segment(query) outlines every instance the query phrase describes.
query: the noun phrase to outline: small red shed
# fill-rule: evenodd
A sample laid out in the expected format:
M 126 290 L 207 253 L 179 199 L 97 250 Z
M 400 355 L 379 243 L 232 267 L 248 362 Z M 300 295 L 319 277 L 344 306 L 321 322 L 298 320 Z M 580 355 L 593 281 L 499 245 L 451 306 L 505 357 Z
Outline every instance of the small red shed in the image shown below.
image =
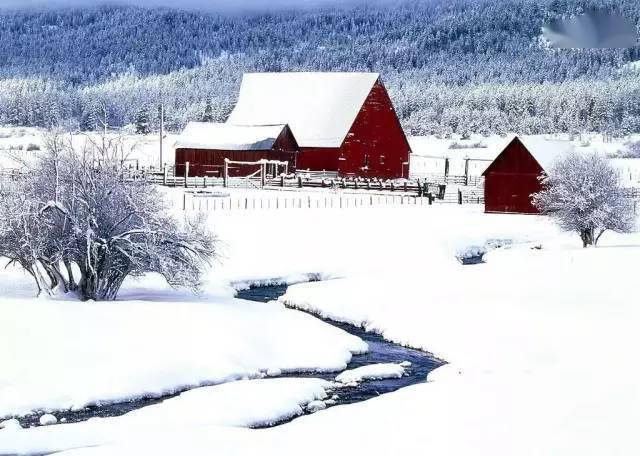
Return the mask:
M 351 176 L 389 178 L 407 178 L 409 174 L 409 161 L 410 147 L 385 87 L 377 73 L 313 73 L 298 72 L 294 73 L 250 73 L 244 75 L 237 104 L 227 122 L 234 125 L 289 124 L 300 148 L 296 165 L 297 170 L 321 170 L 337 172 L 341 176 Z
M 233 161 L 254 162 L 264 159 L 288 162 L 290 168 L 294 167 L 299 148 L 295 138 L 287 125 L 240 126 L 221 123 L 191 122 L 186 127 L 175 145 L 175 156 L 176 176 L 184 177 L 187 162 L 189 162 L 189 176 L 208 177 L 222 177 L 225 158 Z M 239 166 L 231 164 L 228 169 L 230 177 L 245 176 L 260 169 L 260 165 L 249 166 L 243 165 Z
M 573 147 L 569 141 L 554 141 L 532 136 L 515 136 L 507 141 L 505 146 L 501 147 L 498 156 L 486 169 L 483 173 L 484 179 L 485 212 L 498 213 L 514 213 L 535 214 L 539 212 L 532 203 L 531 195 L 541 190 L 541 183 L 539 177 L 550 168 L 558 157 L 571 151 Z

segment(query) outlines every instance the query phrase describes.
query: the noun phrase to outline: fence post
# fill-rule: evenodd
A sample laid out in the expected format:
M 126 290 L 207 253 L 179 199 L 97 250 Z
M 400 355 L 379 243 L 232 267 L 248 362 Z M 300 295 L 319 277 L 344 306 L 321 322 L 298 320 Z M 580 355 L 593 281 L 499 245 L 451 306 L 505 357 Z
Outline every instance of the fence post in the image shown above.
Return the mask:
M 283 187 L 284 187 L 285 183 L 285 177 L 283 173 L 280 177 L 280 186 Z
M 185 174 L 184 187 L 186 188 L 188 187 L 188 183 L 189 169 L 190 165 L 189 161 L 186 161 L 185 164 Z
M 304 187 L 303 186 L 302 176 L 298 176 L 298 187 L 300 188 Z
M 167 184 L 168 171 L 167 168 L 166 163 L 164 164 L 163 175 L 163 186 L 166 186 Z
M 225 187 L 225 189 L 228 185 L 228 159 L 226 158 L 224 159 L 223 172 L 223 187 Z
M 463 204 L 462 192 L 459 188 L 458 190 L 458 204 L 461 205 Z
M 445 159 L 445 166 L 444 173 L 445 181 L 446 183 L 449 174 L 449 170 L 450 166 L 449 159 L 447 156 Z
M 266 167 L 266 163 L 263 162 L 261 165 L 261 187 L 264 187 L 266 184 L 266 174 L 267 172 Z
M 433 194 L 431 193 L 426 194 L 428 195 L 428 204 L 431 205 L 433 204 Z
M 186 202 L 187 196 L 185 192 L 183 195 L 183 210 L 186 211 Z
M 465 158 L 465 167 L 464 171 L 465 175 L 464 174 L 465 182 L 465 186 L 468 186 L 469 184 L 469 158 Z

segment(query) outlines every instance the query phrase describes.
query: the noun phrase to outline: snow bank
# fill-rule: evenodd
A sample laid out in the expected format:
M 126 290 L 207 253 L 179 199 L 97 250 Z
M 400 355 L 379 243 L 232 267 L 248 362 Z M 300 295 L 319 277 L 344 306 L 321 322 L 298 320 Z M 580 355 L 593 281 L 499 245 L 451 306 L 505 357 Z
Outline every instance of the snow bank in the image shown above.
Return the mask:
M 338 382 L 347 384 L 360 382 L 370 380 L 394 378 L 401 378 L 405 373 L 405 367 L 400 364 L 390 363 L 381 363 L 377 364 L 369 365 L 353 369 L 346 370 L 338 375 L 335 379 Z
M 2 303 L 3 317 L 0 321 L 0 358 L 2 362 L 2 380 L 0 384 L 0 417 L 27 414 L 35 410 L 79 409 L 91 404 L 118 401 L 144 396 L 157 396 L 173 391 L 204 384 L 215 384 L 245 377 L 260 377 L 269 369 L 327 371 L 344 369 L 353 352 L 364 352 L 368 346 L 360 339 L 302 313 L 285 309 L 280 303 L 265 304 L 220 298 L 215 302 L 161 302 L 125 301 L 104 303 L 42 300 L 7 299 Z
M 44 426 L 56 424 L 58 421 L 56 417 L 54 415 L 50 414 L 43 414 L 39 419 L 39 421 L 40 425 Z
M 161 424 L 211 424 L 232 426 L 251 427 L 268 425 L 285 420 L 303 413 L 303 407 L 307 404 L 327 398 L 326 390 L 332 385 L 325 380 L 310 378 L 279 378 L 275 379 L 251 380 L 232 382 L 216 386 L 199 388 L 185 392 L 175 398 L 169 399 L 159 404 L 136 410 L 127 414 L 125 418 L 139 422 Z
M 308 378 L 280 378 L 231 382 L 215 386 L 194 389 L 160 403 L 139 409 L 119 417 L 99 418 L 72 424 L 26 429 L 0 438 L 0 454 L 48 453 L 68 449 L 97 445 L 144 435 L 156 435 L 190 429 L 209 429 L 213 426 L 255 427 L 280 422 L 301 414 L 312 404 L 324 404 L 322 400 L 327 397 L 326 389 L 330 387 L 330 383 L 320 379 Z

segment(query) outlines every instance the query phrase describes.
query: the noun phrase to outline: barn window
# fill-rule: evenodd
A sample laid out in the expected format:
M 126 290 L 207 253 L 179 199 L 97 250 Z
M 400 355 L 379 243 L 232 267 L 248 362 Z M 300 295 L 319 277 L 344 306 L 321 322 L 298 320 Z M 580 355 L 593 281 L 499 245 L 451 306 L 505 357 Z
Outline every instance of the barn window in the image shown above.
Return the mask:
M 383 165 L 385 161 L 385 157 L 384 155 L 380 155 L 380 164 Z

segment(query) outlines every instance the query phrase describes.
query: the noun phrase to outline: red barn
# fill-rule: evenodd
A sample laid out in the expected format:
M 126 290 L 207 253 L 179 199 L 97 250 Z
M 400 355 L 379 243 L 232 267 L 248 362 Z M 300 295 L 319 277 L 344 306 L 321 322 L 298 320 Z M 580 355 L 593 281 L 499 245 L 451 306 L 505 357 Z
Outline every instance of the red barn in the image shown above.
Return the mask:
M 244 75 L 237 104 L 228 120 L 229 124 L 240 125 L 289 124 L 300 148 L 295 167 L 299 170 L 322 170 L 338 172 L 340 176 L 352 176 L 390 178 L 407 178 L 409 174 L 409 161 L 410 147 L 386 90 L 378 74 L 374 73 L 252 73 Z
M 497 157 L 486 169 L 483 173 L 484 178 L 485 212 L 516 213 L 534 214 L 539 212 L 533 205 L 531 195 L 541 190 L 539 176 L 551 167 L 553 163 L 558 157 L 571 151 L 573 146 L 567 141 L 552 141 L 537 137 L 515 137 L 508 140 Z
M 262 159 L 284 161 L 288 162 L 291 169 L 295 166 L 296 155 L 298 151 L 298 145 L 288 125 L 239 126 L 221 123 L 190 122 L 187 126 L 176 143 L 175 159 L 176 171 L 176 176 L 183 177 L 185 173 L 185 163 L 189 161 L 189 176 L 199 176 L 222 177 L 225 159 L 247 162 L 256 162 Z M 258 170 L 261 165 L 248 166 L 231 164 L 229 168 L 229 176 L 245 176 Z

